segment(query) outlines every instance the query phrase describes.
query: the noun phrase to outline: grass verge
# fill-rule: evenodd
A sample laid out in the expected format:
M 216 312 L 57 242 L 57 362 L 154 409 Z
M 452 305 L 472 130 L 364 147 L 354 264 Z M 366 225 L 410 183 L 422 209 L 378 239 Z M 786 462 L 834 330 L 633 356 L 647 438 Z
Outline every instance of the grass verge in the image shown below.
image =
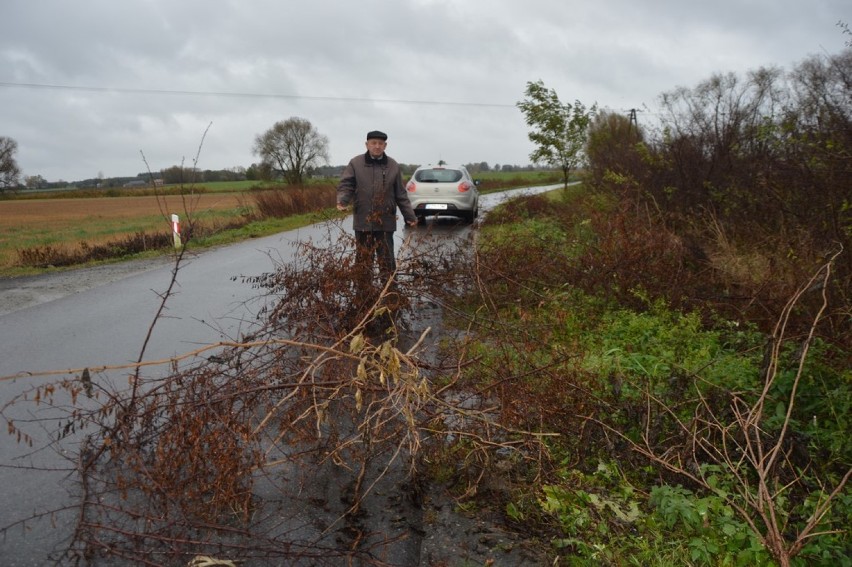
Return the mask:
M 506 432 L 529 431 L 548 436 L 540 447 L 487 455 L 482 445 L 463 441 L 439 448 L 431 460 L 434 477 L 447 481 L 463 505 L 502 514 L 510 528 L 541 542 L 550 562 L 569 565 L 849 565 L 851 498 L 845 486 L 852 463 L 847 415 L 852 407 L 852 377 L 843 334 L 836 334 L 808 295 L 774 296 L 791 290 L 754 284 L 750 273 L 731 283 L 732 272 L 713 271 L 720 261 L 681 244 L 682 237 L 618 196 L 575 189 L 514 200 L 487 215 L 479 240 L 474 289 L 454 307 L 457 326 L 468 331 L 460 344 L 447 344 L 447 351 L 466 353 L 464 379 L 470 397 L 485 400 Z M 733 284 L 764 306 L 787 305 L 772 312 L 772 326 L 763 312 L 752 317 L 739 306 L 740 298 L 721 293 Z M 798 281 L 801 290 L 821 289 L 812 281 Z M 461 475 L 456 466 L 458 462 L 470 464 Z M 830 283 L 830 269 L 817 272 Z M 505 444 L 519 440 L 508 433 Z

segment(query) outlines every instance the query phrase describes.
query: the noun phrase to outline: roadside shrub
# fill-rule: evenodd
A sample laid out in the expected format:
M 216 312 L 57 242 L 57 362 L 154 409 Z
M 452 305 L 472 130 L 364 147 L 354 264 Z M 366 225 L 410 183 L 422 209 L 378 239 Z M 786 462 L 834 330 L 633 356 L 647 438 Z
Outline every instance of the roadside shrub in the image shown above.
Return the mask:
M 332 185 L 311 185 L 309 186 L 286 186 L 269 190 L 265 190 L 253 193 L 253 197 L 255 205 L 261 218 L 275 217 L 280 218 L 301 214 L 334 207 L 336 202 L 336 188 Z
M 663 298 L 674 307 L 686 305 L 696 294 L 696 286 L 701 286 L 701 279 L 690 269 L 695 263 L 695 257 L 683 239 L 669 229 L 656 214 L 645 208 L 635 208 L 628 201 L 622 201 L 607 211 L 589 210 L 589 228 L 594 237 L 587 241 L 582 253 L 572 267 L 568 280 L 588 293 L 605 297 L 621 305 L 639 309 L 644 307 L 637 290 L 643 290 L 643 295 L 652 299 Z
M 559 289 L 567 283 L 577 255 L 583 248 L 588 235 L 575 207 L 565 201 L 538 195 L 513 200 L 490 212 L 484 221 L 478 247 L 478 273 L 475 278 L 483 284 L 479 292 L 488 297 L 488 301 L 498 307 L 517 300 L 537 302 L 541 299 L 540 292 L 550 289 Z
M 678 280 L 667 297 L 675 307 L 683 296 L 694 305 L 702 303 L 731 319 L 752 321 L 768 332 L 789 297 L 825 258 L 841 250 L 827 289 L 837 310 L 829 314 L 824 332 L 848 344 L 849 337 L 846 311 L 852 292 L 852 214 L 848 194 L 852 124 L 848 95 L 852 48 L 836 54 L 811 56 L 786 73 L 778 69 L 757 69 L 741 77 L 732 73 L 715 75 L 691 88 L 681 87 L 661 95 L 662 123 L 658 131 L 635 131 L 622 117 L 603 116 L 591 127 L 588 151 L 592 185 L 622 202 L 624 210 L 600 225 L 602 242 L 615 244 L 597 251 L 605 265 L 618 265 L 622 279 L 629 283 L 632 252 L 645 251 L 653 260 L 655 248 L 638 244 L 654 237 L 654 233 L 677 235 L 671 243 L 684 249 L 686 262 L 697 263 L 700 279 L 684 289 Z M 805 327 L 820 304 L 819 294 L 812 293 L 800 299 L 790 324 L 797 328 Z M 634 229 L 647 221 L 651 210 L 657 219 L 650 231 L 634 233 Z M 619 225 L 625 213 L 636 218 L 626 220 L 626 232 Z M 656 281 L 647 277 L 646 287 Z
M 18 250 L 17 266 L 45 268 L 50 266 L 63 267 L 81 264 L 92 261 L 99 261 L 128 256 L 134 254 L 152 250 L 160 250 L 174 246 L 173 236 L 169 233 L 152 233 L 139 232 L 102 244 L 79 243 L 78 248 L 72 248 L 48 245 Z
M 805 285 L 803 294 L 794 294 L 803 284 L 812 253 L 804 249 L 782 264 L 767 239 L 751 249 L 732 240 L 728 231 L 703 218 L 675 219 L 625 190 L 625 179 L 611 175 L 592 192 L 571 199 L 523 198 L 490 212 L 483 224 L 476 265 L 477 296 L 463 299 L 472 318 L 476 341 L 466 347 L 477 362 L 466 370 L 467 386 L 492 399 L 502 425 L 560 435 L 549 442 L 550 458 L 541 460 L 532 488 L 543 491 L 542 516 L 530 512 L 529 494 L 518 495 L 506 507 L 506 515 L 540 534 L 549 533 L 548 513 L 558 520 L 559 533 L 550 537 L 559 555 L 578 565 L 613 563 L 632 557 L 640 564 L 663 565 L 684 558 L 701 565 L 767 563 L 772 558 L 827 565 L 841 557 L 848 532 L 834 532 L 849 514 L 846 493 L 837 494 L 830 509 L 820 508 L 831 488 L 844 485 L 851 453 L 840 445 L 848 436 L 848 364 L 848 352 L 829 336 L 805 339 L 822 285 Z M 589 463 L 615 458 L 625 479 L 655 496 L 636 499 L 648 517 L 629 531 L 620 530 L 625 502 L 606 489 L 576 486 L 577 475 L 590 475 Z M 760 482 L 774 495 L 771 506 L 788 532 L 762 535 L 761 505 L 748 504 L 749 490 Z M 744 448 L 751 438 L 763 448 L 781 447 L 784 456 L 768 470 L 738 462 L 732 447 Z M 762 408 L 752 431 L 742 413 L 757 406 Z M 784 312 L 784 342 L 773 328 Z M 813 538 L 813 514 L 825 514 Z M 799 370 L 797 361 L 807 347 L 811 352 Z M 647 455 L 660 456 L 649 467 Z M 811 302 L 804 310 L 797 300 Z

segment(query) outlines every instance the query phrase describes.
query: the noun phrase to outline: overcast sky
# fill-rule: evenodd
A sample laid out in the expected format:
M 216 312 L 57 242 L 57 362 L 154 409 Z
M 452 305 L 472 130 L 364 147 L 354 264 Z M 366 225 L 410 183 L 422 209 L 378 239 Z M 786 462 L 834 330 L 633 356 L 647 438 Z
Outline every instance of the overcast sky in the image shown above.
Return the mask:
M 0 134 L 18 141 L 17 161 L 24 176 L 40 175 L 49 181 L 125 176 L 182 164 L 207 169 L 246 167 L 260 159 L 251 153 L 255 137 L 290 116 L 307 119 L 329 140 L 331 165 L 343 164 L 364 149 L 365 132 L 376 128 L 389 133 L 388 154 L 406 164 L 432 163 L 442 159 L 451 163 L 528 164 L 531 147 L 523 117 L 515 105 L 523 97 L 527 82 L 541 80 L 565 102 L 579 101 L 622 112 L 639 107 L 639 123 L 653 119 L 659 95 L 680 86 L 691 87 L 717 73 L 744 73 L 766 65 L 788 69 L 810 55 L 841 52 L 847 39 L 836 22 L 852 23 L 852 3 L 848 0 L 593 0 L 89 0 L 2 0 L 0 7 Z

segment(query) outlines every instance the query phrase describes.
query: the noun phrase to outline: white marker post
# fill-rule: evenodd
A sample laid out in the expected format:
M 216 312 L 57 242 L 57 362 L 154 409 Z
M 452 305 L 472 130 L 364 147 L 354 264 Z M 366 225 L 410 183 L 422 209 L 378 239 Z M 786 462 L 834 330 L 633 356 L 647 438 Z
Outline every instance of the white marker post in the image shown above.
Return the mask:
M 180 249 L 182 247 L 182 243 L 180 233 L 179 216 L 176 214 L 172 214 L 171 216 L 173 236 L 174 240 L 174 245 L 176 249 Z

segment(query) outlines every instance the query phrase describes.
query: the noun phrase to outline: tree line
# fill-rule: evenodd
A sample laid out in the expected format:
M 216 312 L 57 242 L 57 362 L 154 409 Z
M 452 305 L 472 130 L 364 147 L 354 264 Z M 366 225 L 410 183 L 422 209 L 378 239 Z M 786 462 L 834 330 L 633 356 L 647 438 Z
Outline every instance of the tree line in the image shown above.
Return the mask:
M 49 181 L 40 175 L 23 176 L 15 158 L 18 146 L 14 139 L 0 136 L 0 192 L 22 190 L 56 190 L 70 187 L 87 188 L 119 188 L 139 184 L 151 185 L 158 183 L 169 185 L 239 181 L 278 181 L 294 185 L 304 184 L 309 178 L 336 178 L 342 174 L 346 165 L 329 165 L 328 160 L 328 139 L 319 133 L 309 121 L 296 116 L 280 122 L 256 138 L 254 151 L 261 159 L 247 167 L 237 166 L 230 168 L 214 170 L 175 165 L 155 172 L 139 172 L 135 176 L 107 177 L 101 176 L 70 182 L 63 180 Z M 536 170 L 536 165 L 498 164 L 491 165 L 486 161 L 463 164 L 471 173 L 525 171 Z M 420 164 L 401 163 L 400 167 L 404 175 L 411 175 Z

